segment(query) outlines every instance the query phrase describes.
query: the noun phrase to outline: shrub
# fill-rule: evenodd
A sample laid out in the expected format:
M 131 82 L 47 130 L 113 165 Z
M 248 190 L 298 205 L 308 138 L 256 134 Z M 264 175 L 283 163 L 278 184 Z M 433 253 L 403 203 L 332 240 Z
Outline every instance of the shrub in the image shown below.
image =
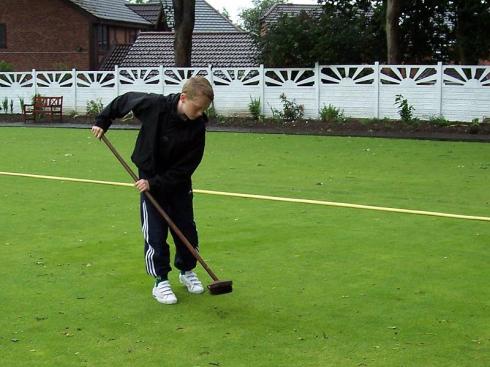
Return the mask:
M 320 111 L 320 117 L 322 121 L 327 122 L 345 122 L 346 120 L 343 111 L 330 104 L 327 106 L 324 105 Z
M 249 111 L 254 119 L 255 120 L 259 120 L 263 119 L 263 115 L 261 113 L 261 105 L 260 98 L 256 99 L 255 99 L 250 96 L 250 99 L 251 101 L 248 106 L 249 110 Z
M 102 100 L 99 98 L 95 100 L 91 100 L 87 102 L 87 115 L 91 117 L 94 117 L 98 115 L 103 109 L 103 107 Z
M 25 98 L 23 97 L 17 97 L 19 98 L 19 102 L 22 113 L 24 110 L 25 102 Z
M 9 101 L 10 100 L 6 97 L 5 97 L 2 102 L 2 108 L 4 112 L 4 113 L 8 113 Z
M 444 116 L 440 115 L 438 116 L 432 116 L 429 118 L 429 122 L 433 124 L 441 125 L 442 126 L 446 126 L 450 124 L 450 123 Z
M 215 120 L 217 116 L 215 108 L 214 103 L 210 105 L 205 112 L 205 113 L 210 120 Z
M 281 119 L 287 121 L 294 121 L 303 118 L 304 114 L 304 106 L 296 104 L 294 101 L 289 101 L 283 92 L 280 96 L 283 106 L 283 110 L 282 112 L 276 109 L 272 108 L 273 119 Z
M 14 70 L 13 65 L 3 60 L 0 60 L 0 72 L 13 72 Z
M 395 101 L 395 105 L 399 106 L 398 107 L 398 110 L 400 117 L 403 122 L 410 123 L 415 121 L 413 114 L 413 112 L 415 109 L 413 106 L 409 105 L 408 100 L 401 95 L 396 95 Z
M 43 96 L 39 93 L 38 93 L 34 94 L 34 95 L 31 100 L 31 104 L 34 104 L 35 102 L 36 97 L 41 97 Z
M 213 120 L 220 123 L 224 122 L 225 120 L 224 116 L 221 115 L 217 113 L 215 108 L 214 105 L 214 101 L 208 108 L 205 112 L 209 120 Z

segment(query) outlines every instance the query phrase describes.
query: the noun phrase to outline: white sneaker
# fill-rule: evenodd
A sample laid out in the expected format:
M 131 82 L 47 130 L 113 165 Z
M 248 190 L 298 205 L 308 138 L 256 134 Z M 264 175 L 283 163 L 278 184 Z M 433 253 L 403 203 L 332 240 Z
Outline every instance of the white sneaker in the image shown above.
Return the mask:
M 186 271 L 184 275 L 179 273 L 179 277 L 180 283 L 184 284 L 187 288 L 189 292 L 195 294 L 199 294 L 204 292 L 204 289 L 202 284 L 197 277 L 197 276 L 194 272 L 190 271 Z
M 153 297 L 159 302 L 163 304 L 173 304 L 177 303 L 177 299 L 171 288 L 169 281 L 168 280 L 166 281 L 162 281 L 155 285 L 152 291 Z

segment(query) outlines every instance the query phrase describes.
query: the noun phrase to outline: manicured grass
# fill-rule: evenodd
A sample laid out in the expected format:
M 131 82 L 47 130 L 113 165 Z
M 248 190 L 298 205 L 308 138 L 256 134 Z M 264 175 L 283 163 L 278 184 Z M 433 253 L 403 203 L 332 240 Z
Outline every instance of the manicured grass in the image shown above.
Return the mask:
M 234 280 L 234 293 L 221 296 L 189 295 L 178 284 L 175 272 L 170 275 L 180 304 L 173 306 L 160 305 L 151 298 L 151 279 L 145 273 L 136 192 L 128 188 L 0 176 L 0 297 L 2 308 L 0 319 L 0 366 L 265 366 L 490 366 L 490 323 L 489 256 L 490 223 L 196 194 L 195 207 L 203 256 L 221 278 Z M 195 188 L 333 201 L 489 216 L 490 144 L 476 143 L 214 133 L 208 135 L 206 156 L 195 177 Z M 107 149 L 83 130 L 0 128 L 0 171 L 6 171 L 129 182 L 126 174 Z M 128 158 L 137 132 L 111 131 L 110 140 Z M 207 284 L 207 274 L 199 267 L 198 273 Z

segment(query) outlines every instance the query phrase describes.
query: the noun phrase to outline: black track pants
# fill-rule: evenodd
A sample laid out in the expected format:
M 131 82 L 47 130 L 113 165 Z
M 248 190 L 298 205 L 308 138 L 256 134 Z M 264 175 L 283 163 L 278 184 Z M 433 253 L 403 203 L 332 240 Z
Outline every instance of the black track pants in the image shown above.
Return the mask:
M 147 198 L 141 193 L 141 204 L 140 206 L 142 229 L 145 244 L 144 249 L 146 268 L 148 274 L 155 277 L 160 276 L 166 277 L 171 268 L 170 263 L 170 250 L 167 241 L 169 226 Z M 192 201 L 193 197 L 192 190 L 182 190 L 184 191 L 174 193 L 165 198 L 155 197 L 160 205 L 194 247 L 198 249 L 198 237 L 195 223 L 193 217 L 193 208 Z M 196 265 L 196 260 L 175 233 L 171 230 L 176 249 L 174 265 L 178 269 L 184 271 L 192 270 Z

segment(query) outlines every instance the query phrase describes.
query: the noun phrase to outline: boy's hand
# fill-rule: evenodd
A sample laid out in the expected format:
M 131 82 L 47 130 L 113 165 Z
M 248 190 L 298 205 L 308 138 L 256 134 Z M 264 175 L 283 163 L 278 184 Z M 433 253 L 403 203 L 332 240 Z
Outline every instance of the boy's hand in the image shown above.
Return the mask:
M 141 192 L 149 191 L 150 187 L 150 186 L 148 181 L 144 179 L 140 179 L 134 184 L 137 189 Z
M 92 126 L 91 130 L 93 135 L 98 139 L 101 139 L 104 134 L 104 130 L 101 128 L 97 126 Z

